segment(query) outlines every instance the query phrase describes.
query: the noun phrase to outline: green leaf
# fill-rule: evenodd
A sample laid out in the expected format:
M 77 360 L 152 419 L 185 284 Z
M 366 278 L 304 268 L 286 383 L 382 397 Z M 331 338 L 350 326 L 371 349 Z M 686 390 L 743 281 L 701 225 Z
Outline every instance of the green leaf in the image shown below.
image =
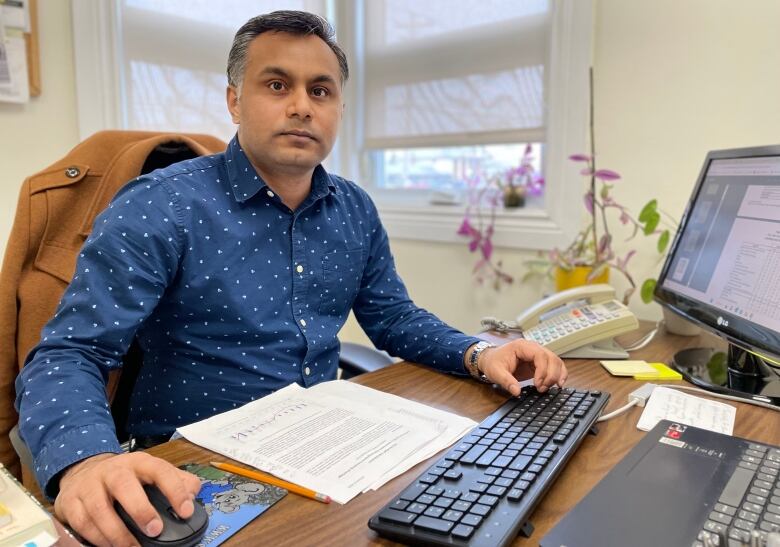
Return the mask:
M 652 211 L 649 215 L 649 217 L 646 221 L 644 226 L 643 231 L 645 235 L 649 235 L 653 233 L 658 225 L 661 219 L 660 214 L 656 211 Z
M 652 214 L 656 213 L 657 205 L 657 199 L 652 199 L 643 207 L 639 214 L 638 219 L 641 222 L 647 222 Z
M 669 230 L 664 230 L 661 234 L 658 239 L 657 246 L 659 254 L 663 254 L 668 246 L 670 239 L 670 234 Z
M 640 291 L 640 296 L 643 302 L 647 304 L 653 302 L 653 295 L 656 285 L 656 279 L 648 279 L 643 282 Z

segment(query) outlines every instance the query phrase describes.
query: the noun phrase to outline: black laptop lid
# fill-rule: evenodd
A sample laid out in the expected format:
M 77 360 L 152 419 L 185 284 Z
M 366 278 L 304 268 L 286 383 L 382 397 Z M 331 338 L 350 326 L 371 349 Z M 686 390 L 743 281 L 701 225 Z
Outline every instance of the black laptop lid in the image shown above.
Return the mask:
M 739 439 L 663 420 L 648 433 L 642 441 L 568 514 L 556 526 L 541 542 L 542 547 L 612 547 L 623 547 L 629 545 L 640 547 L 691 545 L 726 484 L 747 443 Z

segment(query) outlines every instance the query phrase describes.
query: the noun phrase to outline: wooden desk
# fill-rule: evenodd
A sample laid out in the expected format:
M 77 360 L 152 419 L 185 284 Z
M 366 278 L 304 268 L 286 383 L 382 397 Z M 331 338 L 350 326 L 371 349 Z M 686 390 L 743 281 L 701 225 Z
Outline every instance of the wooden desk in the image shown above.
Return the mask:
M 389 541 L 381 538 L 367 527 L 368 519 L 432 463 L 437 456 L 418 465 L 374 492 L 362 494 L 345 505 L 326 505 L 290 494 L 228 541 L 229 546 L 257 545 L 260 538 L 265 545 L 394 545 Z M 518 538 L 515 545 L 537 545 L 544 534 L 589 491 L 645 434 L 635 428 L 641 410 L 632 409 L 627 413 L 599 425 L 599 435 L 588 436 L 531 517 L 536 530 L 530 539 Z M 401 363 L 355 378 L 358 383 L 481 421 L 505 401 L 506 395 L 498 389 L 466 379 L 457 379 L 414 364 Z M 612 396 L 605 413 L 620 407 L 627 402 L 628 394 L 643 383 L 632 379 L 611 377 L 596 361 L 570 360 L 568 386 L 591 388 L 610 392 Z M 734 403 L 738 409 L 734 435 L 780 446 L 780 414 L 751 405 Z M 668 362 L 678 349 L 714 344 L 709 336 L 682 337 L 663 333 L 647 347 L 632 354 L 632 358 Z M 214 454 L 182 439 L 150 449 L 151 453 L 174 463 L 205 462 L 215 459 Z M 625 344 L 637 337 L 632 334 L 622 338 Z

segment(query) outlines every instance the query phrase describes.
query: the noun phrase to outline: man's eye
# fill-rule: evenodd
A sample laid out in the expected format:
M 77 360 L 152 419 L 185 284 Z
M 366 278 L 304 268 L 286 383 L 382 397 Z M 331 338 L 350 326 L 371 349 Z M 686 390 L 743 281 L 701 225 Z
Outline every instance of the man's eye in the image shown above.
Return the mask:
M 327 89 L 326 88 L 318 87 L 319 88 L 315 88 L 312 90 L 312 94 L 316 97 L 326 97 L 329 93 Z
M 276 81 L 269 83 L 269 87 L 273 90 L 276 91 L 280 91 L 284 89 L 284 84 L 280 82 Z

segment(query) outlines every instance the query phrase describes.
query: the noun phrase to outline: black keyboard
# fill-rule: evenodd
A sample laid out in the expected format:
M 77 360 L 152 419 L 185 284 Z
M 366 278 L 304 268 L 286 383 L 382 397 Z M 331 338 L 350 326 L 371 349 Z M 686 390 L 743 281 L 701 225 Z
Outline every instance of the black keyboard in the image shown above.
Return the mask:
M 751 545 L 751 535 L 758 536 L 758 545 L 765 545 L 768 533 L 780 531 L 780 447 L 776 447 L 750 442 L 740 455 L 740 459 L 703 526 L 693 546 L 703 547 L 708 543 L 717 546 L 733 546 Z
M 518 398 L 512 398 L 486 419 L 368 521 L 369 527 L 383 536 L 411 545 L 488 545 L 493 546 L 509 544 L 520 532 L 529 537 L 533 529 L 528 522 L 528 517 L 601 413 L 610 395 L 605 393 L 564 388 L 541 393 L 532 388 L 525 388 Z

